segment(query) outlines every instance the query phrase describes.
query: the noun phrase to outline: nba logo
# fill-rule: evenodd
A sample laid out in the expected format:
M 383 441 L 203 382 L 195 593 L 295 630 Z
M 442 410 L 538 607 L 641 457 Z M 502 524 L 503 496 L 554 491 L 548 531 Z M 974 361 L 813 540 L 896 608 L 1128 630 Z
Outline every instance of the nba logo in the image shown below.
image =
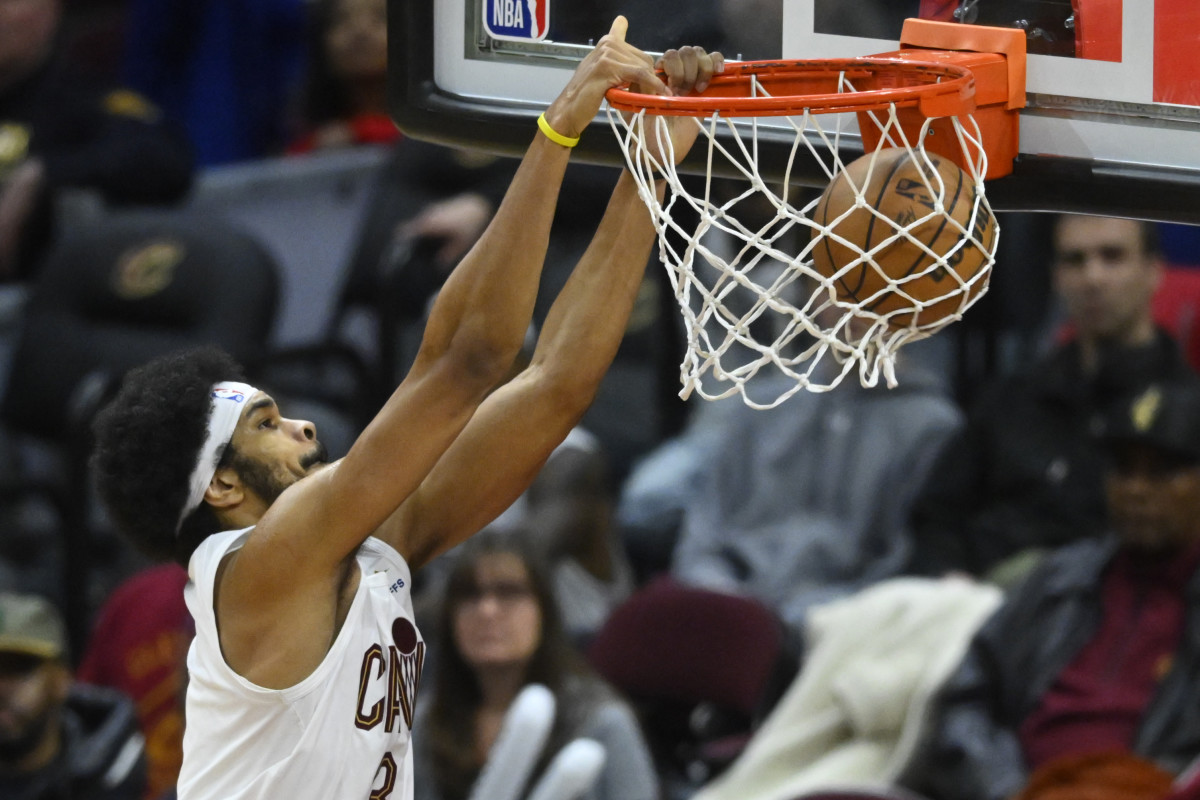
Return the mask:
M 545 39 L 548 30 L 549 14 L 549 0 L 482 0 L 484 7 L 484 18 L 486 31 L 494 39 L 525 41 L 539 41 Z
M 214 399 L 221 399 L 230 400 L 239 404 L 245 401 L 246 396 L 243 392 L 236 389 L 224 388 L 219 387 L 212 390 L 211 395 Z

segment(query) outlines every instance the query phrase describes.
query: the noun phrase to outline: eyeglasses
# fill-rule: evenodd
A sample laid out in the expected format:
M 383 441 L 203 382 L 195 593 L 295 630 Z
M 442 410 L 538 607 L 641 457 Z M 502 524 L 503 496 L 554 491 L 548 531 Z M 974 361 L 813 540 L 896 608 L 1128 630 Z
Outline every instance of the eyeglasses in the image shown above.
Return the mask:
M 532 590 L 527 584 L 516 582 L 501 582 L 489 585 L 475 586 L 464 591 L 461 600 L 463 604 L 478 604 L 488 597 L 492 597 L 500 606 L 510 606 L 532 597 Z

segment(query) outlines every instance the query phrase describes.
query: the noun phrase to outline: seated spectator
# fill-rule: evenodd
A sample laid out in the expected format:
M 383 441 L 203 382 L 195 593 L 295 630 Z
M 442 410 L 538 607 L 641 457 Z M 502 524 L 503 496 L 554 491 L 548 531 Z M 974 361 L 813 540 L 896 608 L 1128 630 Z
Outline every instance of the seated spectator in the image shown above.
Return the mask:
M 84 656 L 76 673 L 77 679 L 90 685 L 110 687 L 133 699 L 145 741 L 147 768 L 146 800 L 154 800 L 176 784 L 182 760 L 183 715 L 187 650 L 195 630 L 183 598 L 188 572 L 175 563 L 144 568 L 117 586 L 100 609 Z
M 912 497 L 943 442 L 961 424 L 961 414 L 936 377 L 913 361 L 898 363 L 899 387 L 864 388 L 855 380 L 844 380 L 834 391 L 798 394 L 771 410 L 757 410 L 738 404 L 715 416 L 722 426 L 704 458 L 695 462 L 697 476 L 680 475 L 681 482 L 694 481 L 694 490 L 674 493 L 683 500 L 681 531 L 672 556 L 671 572 L 684 583 L 754 595 L 774 609 L 800 635 L 809 606 L 852 593 L 899 571 L 907 559 L 910 545 L 904 526 Z
M 1195 690 L 1200 673 L 1200 380 L 1153 384 L 1113 416 L 1104 442 L 1112 457 L 1105 482 L 1112 535 L 1084 537 L 1047 555 L 978 632 L 965 656 L 940 693 L 928 742 L 902 782 L 938 800 L 1006 800 L 1025 790 L 1025 797 L 1118 797 L 1107 793 L 1054 793 L 1052 787 L 1087 786 L 1090 775 L 1166 775 L 1146 797 L 1164 797 L 1169 786 L 1198 756 L 1200 717 L 1195 712 Z
M 67 660 L 65 627 L 58 611 L 47 601 L 34 595 L 0 594 L 0 797 L 12 800 L 141 800 L 145 785 L 145 764 L 142 738 L 131 702 L 118 692 L 73 683 Z
M 448 579 L 440 616 L 432 698 L 418 705 L 418 721 L 413 726 L 425 733 L 414 742 L 416 797 L 420 800 L 466 800 L 482 769 L 512 701 L 524 686 L 538 682 L 553 691 L 556 701 L 556 719 L 530 782 L 532 786 L 555 754 L 567 743 L 579 737 L 594 739 L 606 748 L 605 764 L 598 780 L 585 797 L 589 800 L 655 800 L 659 790 L 648 749 L 631 708 L 586 667 L 580 655 L 566 642 L 547 574 L 517 537 L 486 531 L 461 548 Z
M 986 389 L 969 411 L 967 424 L 945 448 L 914 505 L 912 524 L 915 546 L 909 570 L 920 575 L 962 571 L 978 576 L 1020 564 L 1022 557 L 1087 536 L 1097 536 L 1104 528 L 1103 453 L 1093 434 L 1105 415 L 1153 382 L 1178 378 L 1191 373 L 1175 341 L 1154 323 L 1150 302 L 1161 276 L 1156 225 L 1143 221 L 1062 215 L 1055 224 L 1053 282 L 1069 323 L 1070 337 L 1036 363 Z
M 387 27 L 386 0 L 315 0 L 309 7 L 309 55 L 302 116 L 302 134 L 288 146 L 292 153 L 364 144 L 390 144 L 400 139 L 400 132 L 388 113 L 386 85 L 387 73 Z
M 416 325 L 452 268 L 478 238 L 497 207 L 514 174 L 515 162 L 480 152 L 462 150 L 402 137 L 387 109 L 387 46 L 386 0 L 315 0 L 308 9 L 309 59 L 297 129 L 286 150 L 292 155 L 317 154 L 356 147 L 378 146 L 390 149 L 373 191 L 350 263 L 342 303 L 373 310 L 399 328 Z M 390 355 L 391 340 L 408 330 L 382 330 L 373 346 L 382 352 L 368 354 L 368 361 L 386 361 L 380 381 L 387 392 L 399 377 L 393 373 L 409 354 Z
M 0 280 L 24 279 L 35 271 L 54 235 L 55 202 L 65 189 L 92 189 L 110 204 L 166 204 L 181 200 L 190 187 L 193 167 L 191 151 L 182 132 L 173 130 L 156 107 L 141 96 L 126 89 L 99 84 L 67 62 L 56 37 L 61 17 L 61 0 L 14 0 L 0 4 Z

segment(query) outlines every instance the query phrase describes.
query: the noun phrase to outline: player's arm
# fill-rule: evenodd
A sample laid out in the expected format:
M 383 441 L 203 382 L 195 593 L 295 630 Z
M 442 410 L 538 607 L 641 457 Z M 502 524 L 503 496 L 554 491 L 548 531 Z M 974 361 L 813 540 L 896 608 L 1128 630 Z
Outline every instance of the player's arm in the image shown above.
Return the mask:
M 480 402 L 509 369 L 522 343 L 533 311 L 559 185 L 570 151 L 539 134 L 534 138 L 498 210 L 482 236 L 448 278 L 431 311 L 420 349 L 408 375 L 341 461 L 293 486 L 270 508 L 242 552 L 269 573 L 288 586 L 325 578 L 413 492 L 474 414 Z M 650 58 L 624 41 L 625 21 L 619 17 L 612 30 L 582 63 L 547 112 L 547 118 L 562 135 L 576 136 L 594 117 L 606 90 L 616 84 L 634 81 L 667 91 L 654 75 Z
M 545 461 L 587 409 L 621 342 L 655 236 L 654 225 L 631 176 L 623 171 L 591 243 L 549 311 L 529 368 L 490 395 L 420 488 L 376 534 L 393 544 L 414 567 L 465 539 L 498 515 L 527 487 Z M 697 48 L 686 48 L 667 55 L 668 78 L 683 92 L 706 80 L 724 64 L 720 54 L 707 54 Z M 691 119 L 676 120 L 672 136 L 676 157 L 681 159 L 696 138 L 697 127 Z

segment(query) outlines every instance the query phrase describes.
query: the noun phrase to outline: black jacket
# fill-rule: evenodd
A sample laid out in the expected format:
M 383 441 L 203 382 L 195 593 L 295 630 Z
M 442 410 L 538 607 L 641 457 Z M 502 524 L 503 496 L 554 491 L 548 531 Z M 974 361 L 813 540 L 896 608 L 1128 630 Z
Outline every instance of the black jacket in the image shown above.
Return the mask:
M 957 569 L 979 576 L 1007 557 L 1027 548 L 1052 548 L 1105 530 L 1104 470 L 1106 455 L 1097 437 L 1107 416 L 1150 383 L 1192 374 L 1176 343 L 1162 330 L 1151 345 L 1106 352 L 1094 377 L 1083 375 L 1078 344 L 1065 344 L 1026 372 L 1006 379 L 987 390 L 969 412 L 966 426 L 949 441 L 920 491 L 911 516 L 914 544 L 909 572 L 934 575 Z
M 132 702 L 123 695 L 113 690 L 78 684 L 72 688 L 63 713 L 64 747 L 58 758 L 45 768 L 33 774 L 17 776 L 0 772 L 0 796 L 6 800 L 140 800 L 145 790 L 146 766 L 143 738 Z
M 940 691 L 927 744 L 918 752 L 903 783 L 937 800 L 1004 800 L 1021 789 L 1029 777 L 1016 732 L 1053 682 L 1094 635 L 1100 624 L 1102 575 L 1118 549 L 1114 538 L 1081 540 L 1048 556 L 978 632 L 961 664 Z M 1195 687 L 1200 685 L 1200 576 L 1197 572 L 1187 586 L 1184 630 L 1170 669 L 1145 710 L 1134 743 L 1134 752 L 1177 774 L 1200 753 L 1200 700 Z
M 7 131 L 9 146 L 0 152 L 0 176 L 27 155 L 41 158 L 45 169 L 45 188 L 34 216 L 22 234 L 21 269 L 27 274 L 33 270 L 52 238 L 53 202 L 59 191 L 69 188 L 94 190 L 110 205 L 170 204 L 183 200 L 191 186 L 195 170 L 191 148 L 182 129 L 162 118 L 162 113 L 145 99 L 129 90 L 101 85 L 58 59 L 53 59 L 43 67 L 9 87 L 0 90 L 0 125 Z

